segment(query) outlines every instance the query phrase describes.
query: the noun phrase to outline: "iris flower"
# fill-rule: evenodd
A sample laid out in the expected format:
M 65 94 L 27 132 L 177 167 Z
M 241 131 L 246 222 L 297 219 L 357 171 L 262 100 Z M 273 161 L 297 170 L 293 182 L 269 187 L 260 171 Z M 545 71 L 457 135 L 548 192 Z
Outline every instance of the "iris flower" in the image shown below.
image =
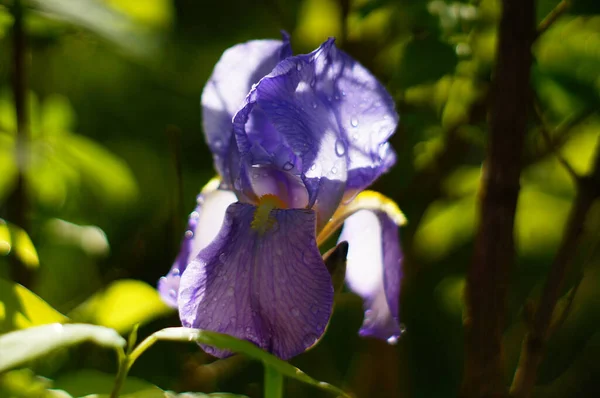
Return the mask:
M 397 127 L 398 119 L 392 98 L 372 74 L 329 40 L 309 54 L 293 56 L 288 38 L 285 34 L 282 40 L 257 40 L 234 46 L 223 53 L 205 87 L 201 99 L 204 132 L 219 176 L 204 187 L 191 214 L 180 252 L 169 273 L 159 281 L 159 289 L 164 301 L 178 309 L 183 326 L 225 333 L 251 342 L 283 359 L 289 359 L 315 344 L 324 333 L 332 312 L 334 293 L 331 278 L 318 247 L 343 225 L 339 240 L 348 242 L 346 281 L 349 289 L 364 298 L 365 318 L 359 334 L 386 339 L 392 344 L 401 333 L 398 316 L 402 255 L 397 234 L 404 217 L 394 202 L 380 194 L 364 190 L 395 163 L 395 154 L 387 141 Z M 228 355 L 227 351 L 204 347 L 211 354 L 221 357 Z

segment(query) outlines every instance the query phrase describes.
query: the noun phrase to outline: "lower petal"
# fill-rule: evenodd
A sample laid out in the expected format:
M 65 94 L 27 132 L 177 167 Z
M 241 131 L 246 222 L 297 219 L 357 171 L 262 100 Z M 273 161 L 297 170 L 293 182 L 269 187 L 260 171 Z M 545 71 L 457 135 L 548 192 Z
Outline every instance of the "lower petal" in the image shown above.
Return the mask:
M 339 241 L 347 241 L 349 245 L 347 260 L 346 279 L 348 285 L 351 290 L 363 298 L 365 311 L 365 319 L 359 333 L 363 336 L 370 336 L 385 339 L 390 343 L 395 343 L 402 332 L 399 322 L 398 313 L 398 305 L 402 272 L 401 268 L 403 257 L 399 244 L 398 225 L 387 213 L 360 210 L 346 219 Z
M 331 279 L 316 245 L 315 234 L 315 214 L 312 210 L 298 209 L 281 210 L 277 209 L 270 211 L 268 228 L 259 230 L 252 226 L 257 207 L 248 204 L 236 203 L 229 206 L 222 229 L 216 239 L 191 262 L 182 276 L 179 297 L 180 316 L 184 326 L 216 331 L 247 340 L 283 359 L 288 359 L 304 351 L 315 343 L 324 332 L 332 310 L 333 292 Z M 218 357 L 227 356 L 228 352 L 204 346 L 206 351 Z
M 180 251 L 169 272 L 166 276 L 160 278 L 158 284 L 158 290 L 164 302 L 173 308 L 177 308 L 177 298 L 181 274 L 184 272 L 189 262 L 205 247 L 215 238 L 221 227 L 227 207 L 236 200 L 235 193 L 217 189 L 220 181 L 214 178 L 203 189 L 197 198 L 197 206 L 189 216 L 188 225 L 181 244 Z

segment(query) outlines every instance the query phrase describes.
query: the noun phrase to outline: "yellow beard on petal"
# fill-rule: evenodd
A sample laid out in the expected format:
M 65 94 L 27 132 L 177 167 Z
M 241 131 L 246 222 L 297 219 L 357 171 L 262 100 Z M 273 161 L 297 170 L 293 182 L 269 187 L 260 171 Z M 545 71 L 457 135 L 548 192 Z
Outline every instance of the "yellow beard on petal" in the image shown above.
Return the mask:
M 275 219 L 271 215 L 272 210 L 280 208 L 287 208 L 284 202 L 276 196 L 272 194 L 267 194 L 260 197 L 251 224 L 251 228 L 261 234 L 263 234 L 271 228 L 275 224 Z

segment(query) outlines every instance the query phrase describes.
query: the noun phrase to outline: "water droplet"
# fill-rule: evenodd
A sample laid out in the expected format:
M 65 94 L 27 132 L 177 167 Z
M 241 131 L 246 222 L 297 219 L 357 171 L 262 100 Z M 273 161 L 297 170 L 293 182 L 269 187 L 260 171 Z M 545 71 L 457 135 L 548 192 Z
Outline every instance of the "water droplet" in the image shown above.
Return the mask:
M 190 214 L 190 218 L 193 219 L 197 219 L 201 216 L 200 215 L 197 211 L 194 211 Z
M 315 109 L 317 108 L 317 106 L 316 102 L 313 102 L 312 104 L 312 108 Z
M 341 92 L 342 96 L 346 96 L 346 92 L 344 91 Z
M 221 148 L 223 144 L 221 140 L 218 139 L 214 141 L 213 144 L 216 149 L 220 149 Z
M 172 298 L 176 298 L 177 294 L 178 293 L 174 290 L 176 289 L 170 289 L 169 292 L 169 296 Z
M 310 168 L 311 171 L 314 171 L 316 168 L 316 164 L 312 164 L 312 166 Z
M 334 96 L 335 100 L 339 100 L 340 99 L 338 95 L 336 95 Z
M 171 270 L 170 274 L 175 277 L 180 276 L 180 270 L 177 268 L 175 268 Z
M 200 194 L 197 198 L 197 203 L 198 205 L 202 205 L 204 202 L 204 197 L 201 195 Z
M 391 345 L 396 345 L 398 341 L 398 337 L 396 336 L 392 336 L 387 339 L 387 343 Z
M 189 230 L 188 229 L 185 233 L 185 237 L 186 239 L 190 239 L 193 238 L 194 234 L 193 231 Z
M 296 316 L 296 317 L 300 315 L 300 312 L 298 308 L 292 308 L 291 313 L 292 311 L 292 315 Z
M 302 66 L 299 62 L 296 67 L 297 71 L 301 71 L 302 67 Z
M 337 170 L 338 171 L 336 167 L 334 167 L 331 169 L 331 173 L 333 174 L 337 174 Z
M 294 165 L 290 162 L 289 161 L 287 162 L 283 165 L 283 170 L 285 171 L 289 171 L 293 169 L 294 167 Z
M 342 156 L 346 153 L 346 146 L 342 139 L 337 139 L 335 143 L 335 150 L 337 155 L 341 157 Z
M 357 127 L 359 123 L 357 118 L 353 117 L 350 122 L 352 127 Z
M 226 295 L 230 297 L 234 295 L 234 290 L 233 286 L 229 286 L 231 287 L 228 287 L 226 291 Z

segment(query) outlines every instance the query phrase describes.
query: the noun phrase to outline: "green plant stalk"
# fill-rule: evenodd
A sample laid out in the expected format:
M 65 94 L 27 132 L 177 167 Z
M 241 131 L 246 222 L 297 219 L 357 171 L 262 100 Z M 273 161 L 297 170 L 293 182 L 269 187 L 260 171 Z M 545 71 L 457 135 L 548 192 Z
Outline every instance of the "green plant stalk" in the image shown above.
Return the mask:
M 279 398 L 283 397 L 283 375 L 271 366 L 265 365 L 264 368 L 264 398 Z

